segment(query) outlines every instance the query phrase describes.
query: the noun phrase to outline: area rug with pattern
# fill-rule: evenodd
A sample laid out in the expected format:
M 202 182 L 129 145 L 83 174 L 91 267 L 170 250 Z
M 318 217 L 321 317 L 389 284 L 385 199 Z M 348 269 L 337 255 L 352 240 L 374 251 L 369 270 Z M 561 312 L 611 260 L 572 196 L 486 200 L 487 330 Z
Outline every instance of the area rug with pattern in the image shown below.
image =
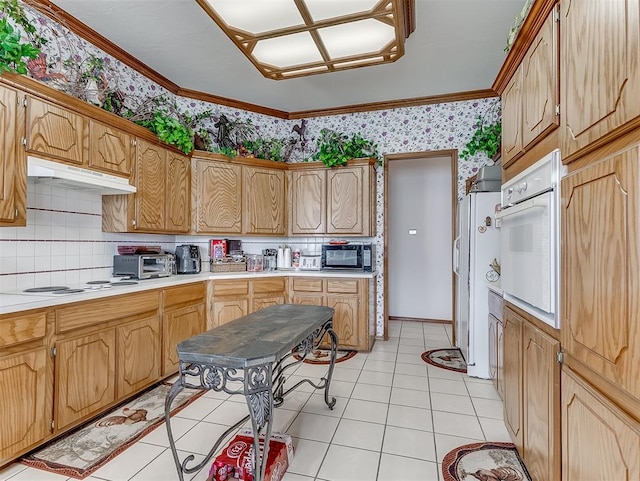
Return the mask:
M 427 363 L 444 369 L 463 373 L 467 373 L 466 363 L 459 348 L 444 348 L 442 349 L 436 349 L 427 351 L 421 354 L 421 358 Z
M 458 447 L 445 455 L 442 464 L 443 481 L 531 481 L 531 478 L 513 443 L 491 442 L 481 442 Z
M 304 359 L 303 363 L 314 364 L 329 364 L 331 351 L 328 349 L 315 349 Z M 337 353 L 335 363 L 343 362 L 354 357 L 358 352 L 354 350 L 338 350 Z M 294 354 L 294 357 L 298 360 L 303 358 L 298 354 Z
M 85 424 L 79 428 L 27 455 L 20 460 L 23 464 L 40 469 L 79 479 L 85 478 L 125 450 L 132 444 L 164 422 L 164 401 L 172 384 L 162 383 L 142 393 L 135 398 L 113 409 L 104 415 Z M 184 389 L 173 402 L 172 416 L 183 409 L 206 392 L 205 390 L 191 389 Z

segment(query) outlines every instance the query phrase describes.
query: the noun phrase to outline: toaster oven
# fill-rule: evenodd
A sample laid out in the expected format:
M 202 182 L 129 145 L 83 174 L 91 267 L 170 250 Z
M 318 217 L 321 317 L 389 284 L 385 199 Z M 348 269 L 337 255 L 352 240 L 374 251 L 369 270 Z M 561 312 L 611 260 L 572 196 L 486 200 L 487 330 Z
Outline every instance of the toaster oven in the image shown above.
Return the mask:
M 114 255 L 113 275 L 118 277 L 122 276 L 126 276 L 138 279 L 147 279 L 171 276 L 172 272 L 172 266 L 174 262 L 173 256 L 169 254 L 134 254 L 130 255 Z

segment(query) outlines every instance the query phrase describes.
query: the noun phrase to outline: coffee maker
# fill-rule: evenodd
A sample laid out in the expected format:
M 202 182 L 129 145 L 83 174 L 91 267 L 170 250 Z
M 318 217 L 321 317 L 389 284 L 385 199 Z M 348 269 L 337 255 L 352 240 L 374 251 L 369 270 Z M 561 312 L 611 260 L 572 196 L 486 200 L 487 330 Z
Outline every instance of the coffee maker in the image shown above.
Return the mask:
M 199 249 L 198 245 L 181 245 L 176 247 L 175 256 L 176 254 L 177 274 L 188 274 L 199 273 L 201 270 L 201 261 Z

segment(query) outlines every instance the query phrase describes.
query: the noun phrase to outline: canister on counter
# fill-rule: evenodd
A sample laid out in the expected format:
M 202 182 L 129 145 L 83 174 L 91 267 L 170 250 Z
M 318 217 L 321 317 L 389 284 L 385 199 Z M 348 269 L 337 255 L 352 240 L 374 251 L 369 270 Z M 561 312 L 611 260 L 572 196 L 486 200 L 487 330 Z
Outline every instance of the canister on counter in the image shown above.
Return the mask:
M 300 249 L 294 249 L 292 252 L 292 267 L 297 268 L 299 268 L 300 264 L 300 261 L 301 253 Z
M 263 256 L 259 254 L 248 254 L 244 257 L 246 257 L 247 271 L 250 272 L 259 272 L 263 270 Z

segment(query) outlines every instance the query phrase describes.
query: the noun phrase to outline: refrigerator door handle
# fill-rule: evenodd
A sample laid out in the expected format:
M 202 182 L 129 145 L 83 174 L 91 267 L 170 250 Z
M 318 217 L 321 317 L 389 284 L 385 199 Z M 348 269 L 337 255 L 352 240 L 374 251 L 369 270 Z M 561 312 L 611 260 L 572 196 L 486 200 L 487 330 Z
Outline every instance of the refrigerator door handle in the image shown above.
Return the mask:
M 460 236 L 459 236 L 454 240 L 452 250 L 453 254 L 453 258 L 452 260 L 454 273 L 459 276 L 459 259 L 460 255 L 459 248 Z

